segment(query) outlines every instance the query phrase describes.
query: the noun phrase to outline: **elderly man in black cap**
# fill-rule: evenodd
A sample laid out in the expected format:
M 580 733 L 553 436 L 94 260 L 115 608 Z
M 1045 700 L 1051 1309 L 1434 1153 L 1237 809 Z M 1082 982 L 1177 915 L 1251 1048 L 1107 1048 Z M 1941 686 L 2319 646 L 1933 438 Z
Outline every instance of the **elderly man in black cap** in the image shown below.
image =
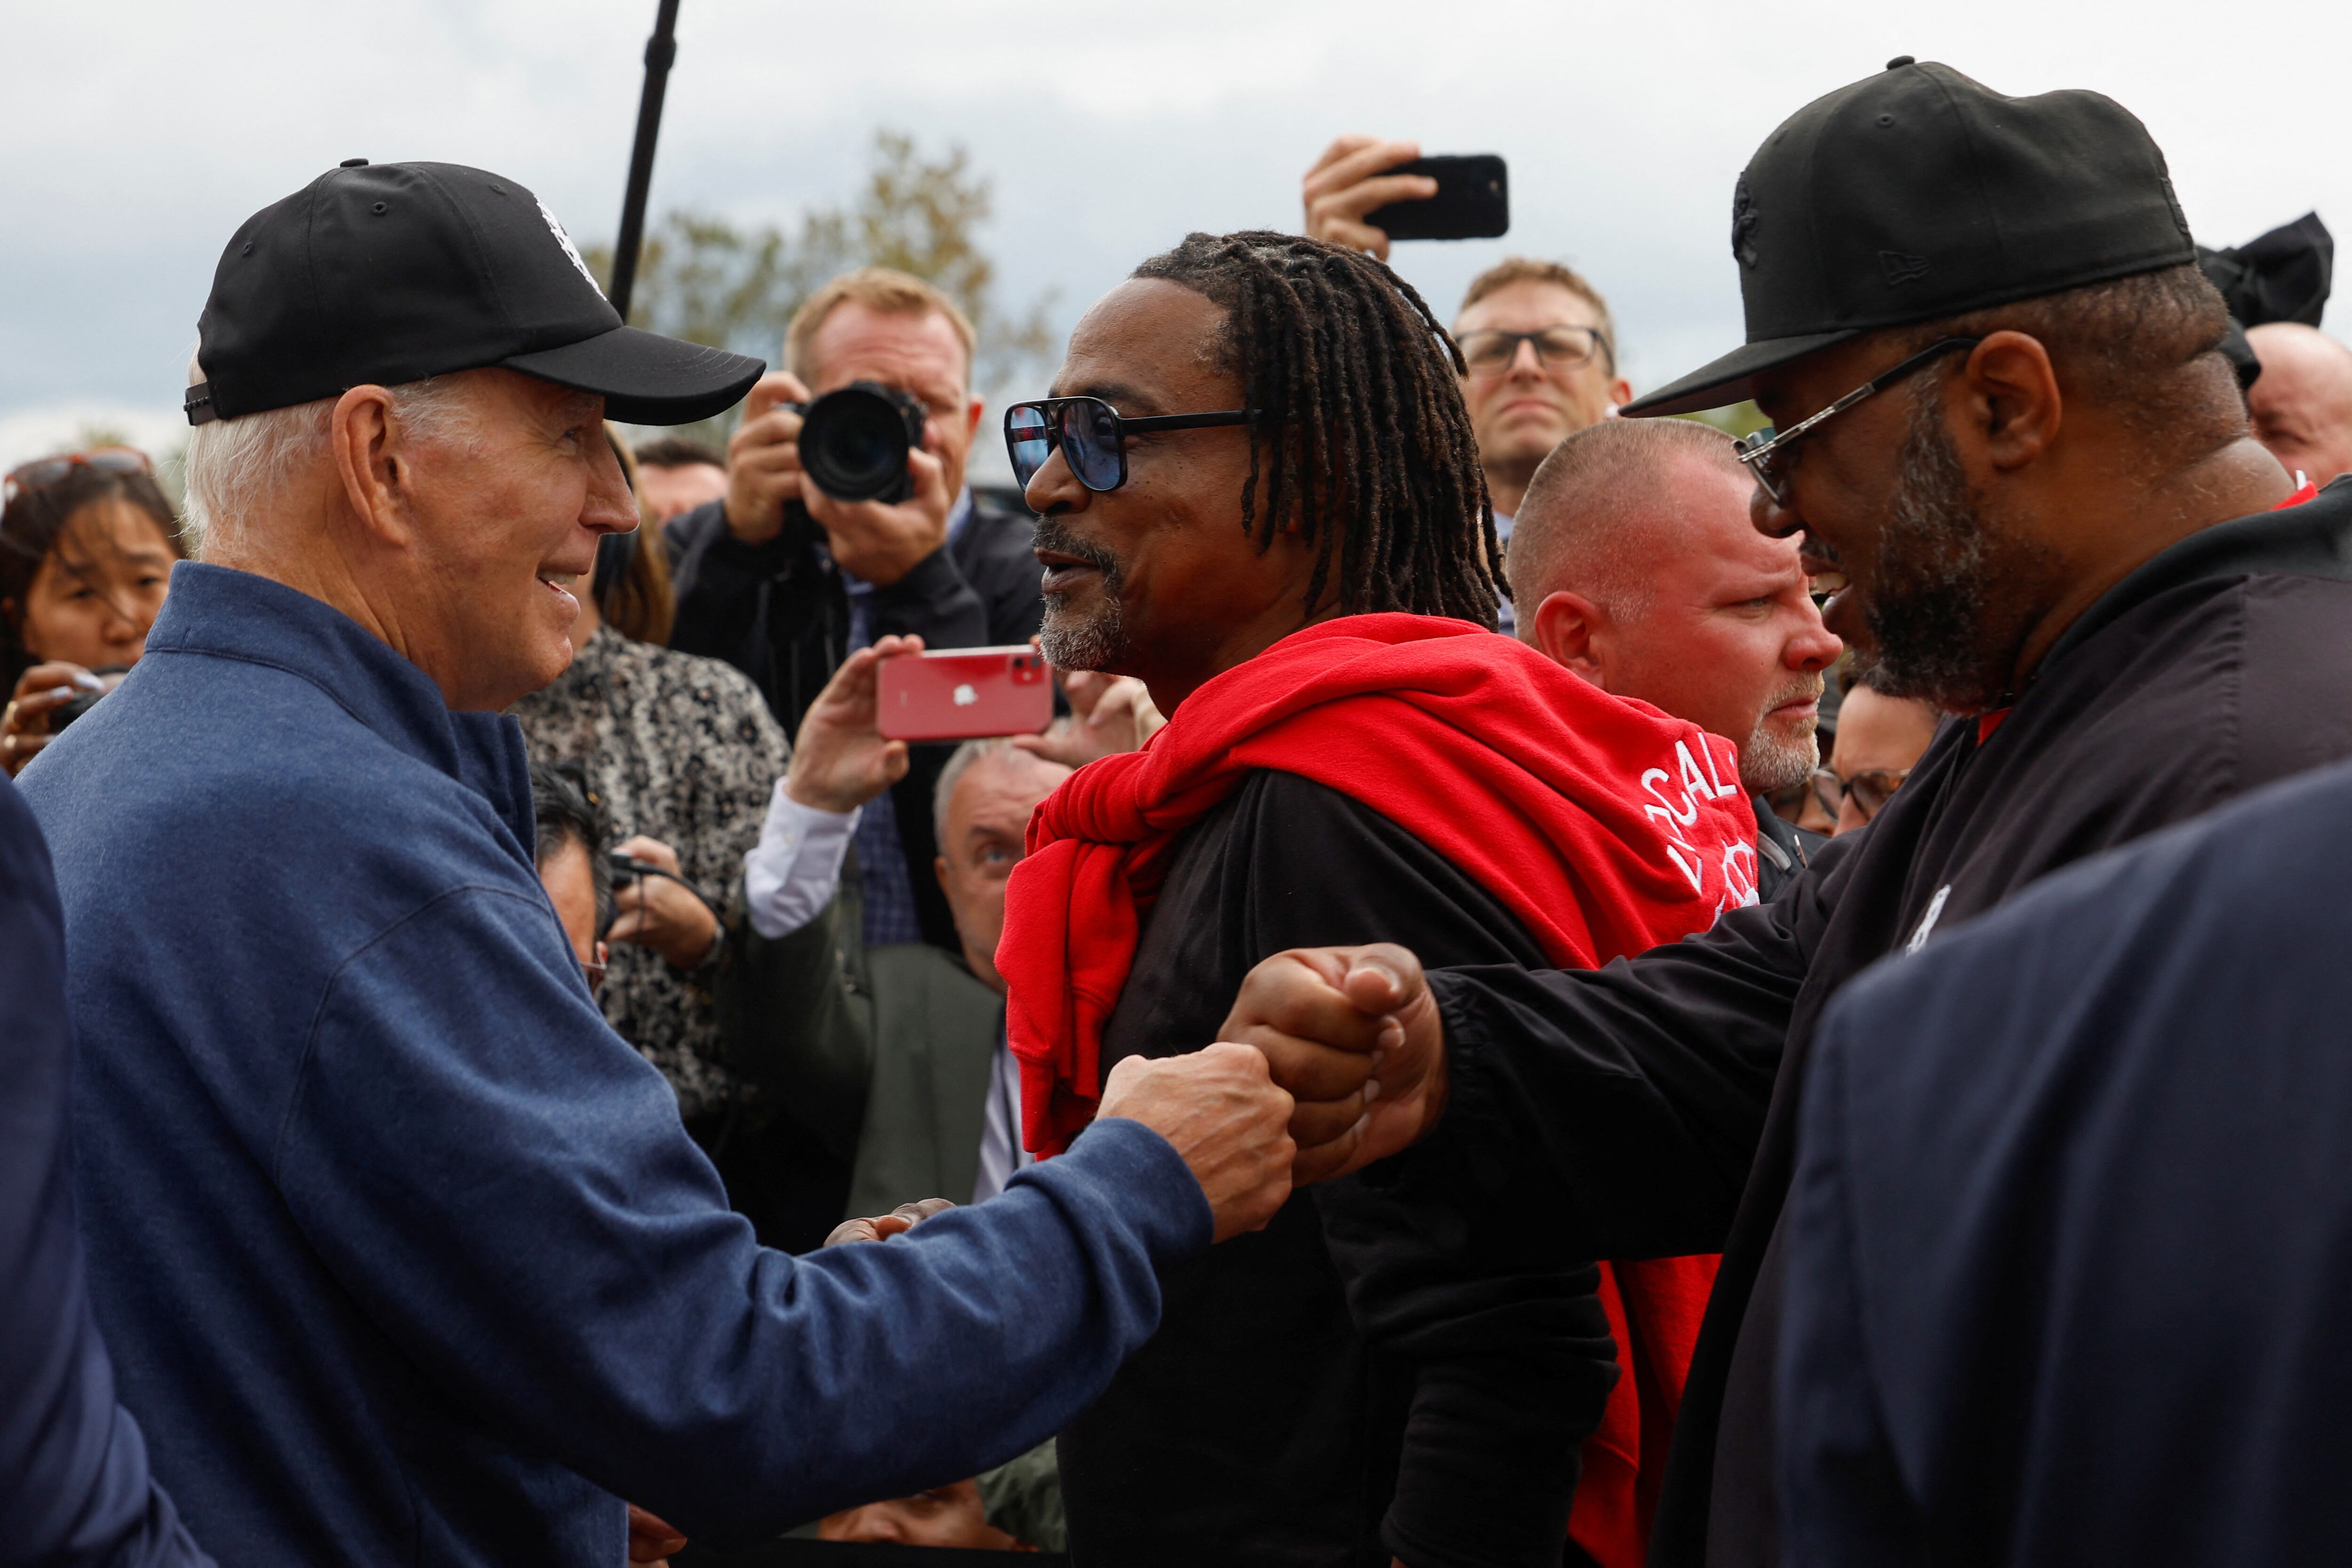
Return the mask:
M 625 328 L 551 214 L 516 182 L 462 166 L 352 163 L 252 217 L 229 243 L 202 321 L 187 475 L 206 561 L 182 565 L 139 671 L 22 780 L 54 850 L 81 1042 L 75 1127 L 92 1296 L 118 1354 L 121 1389 L 194 1531 L 228 1563 L 612 1564 L 624 1556 L 624 1497 L 689 1533 L 735 1540 L 967 1475 L 1030 1447 L 1082 1410 L 1158 1321 L 1158 1269 L 1274 1214 L 1290 1187 L 1289 1100 L 1246 1047 L 1121 1068 L 1105 1085 L 1106 1122 L 985 1205 L 929 1220 L 910 1237 L 796 1258 L 760 1248 L 684 1129 L 662 1078 L 605 1026 L 532 866 L 533 811 L 520 731 L 498 711 L 566 668 L 576 581 L 635 513 L 602 420 L 690 421 L 730 405 L 761 373 L 759 363 Z
M 1699 410 L 1753 395 L 1777 426 L 1743 442 L 1759 531 L 1801 537 L 1832 628 L 1877 664 L 1879 689 L 1930 700 L 1955 716 L 1874 825 L 1828 846 L 1779 902 L 1727 914 L 1708 933 L 1593 973 L 1444 970 L 1428 976 L 1401 950 L 1327 950 L 1271 959 L 1252 976 L 1221 1038 L 1260 1040 L 1304 1099 L 1344 1089 L 1343 1054 L 1392 1039 L 1378 1070 L 1383 1096 L 1427 1073 L 1477 1075 L 1476 1115 L 1547 1150 L 1561 1182 L 1553 1200 L 1585 1251 L 1617 1258 L 1722 1250 L 1722 1268 L 1691 1368 L 1649 1556 L 1653 1564 L 1777 1563 L 1774 1450 L 1776 1385 L 1787 1194 L 1810 1042 L 1824 1002 L 1866 964 L 1922 944 L 2063 865 L 2209 809 L 2242 791 L 2352 751 L 2352 483 L 2303 492 L 2250 435 L 2222 341 L 2223 302 L 2203 278 L 2159 151 L 2128 111 L 2090 91 L 2008 99 L 1948 68 L 1905 58 L 1801 110 L 1764 142 L 1734 193 L 1732 237 L 1749 324 L 1748 345 L 1627 408 L 1634 416 Z M 1368 1126 L 1360 1160 L 1415 1136 L 1415 1118 L 1394 1109 Z

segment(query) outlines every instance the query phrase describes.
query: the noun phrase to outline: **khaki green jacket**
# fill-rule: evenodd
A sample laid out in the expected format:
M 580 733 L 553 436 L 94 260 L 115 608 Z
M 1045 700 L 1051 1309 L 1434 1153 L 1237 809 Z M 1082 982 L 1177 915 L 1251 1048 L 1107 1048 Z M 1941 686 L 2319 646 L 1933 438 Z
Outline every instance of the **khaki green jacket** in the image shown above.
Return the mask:
M 739 900 L 730 918 L 730 953 L 715 985 L 715 999 L 730 1066 L 751 1085 L 761 1116 L 788 1115 L 855 1165 L 845 1218 L 882 1215 L 902 1203 L 937 1195 L 969 1204 L 975 1185 L 992 1058 L 1003 1029 L 1004 1002 L 953 958 L 929 943 L 864 948 L 855 873 L 845 868 L 842 892 L 817 921 L 773 942 L 752 931 Z

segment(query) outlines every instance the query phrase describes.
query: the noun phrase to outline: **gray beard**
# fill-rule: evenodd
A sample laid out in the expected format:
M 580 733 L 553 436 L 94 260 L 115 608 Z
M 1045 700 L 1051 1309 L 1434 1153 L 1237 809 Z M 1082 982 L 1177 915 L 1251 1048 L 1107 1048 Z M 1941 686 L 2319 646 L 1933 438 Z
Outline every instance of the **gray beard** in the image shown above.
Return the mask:
M 1987 530 L 1943 421 L 1941 395 L 1925 390 L 1913 404 L 1908 435 L 1899 456 L 1898 479 L 1881 539 L 1872 603 L 1865 619 L 1874 645 L 1867 662 L 1877 673 L 1874 684 L 1884 695 L 1923 699 L 1948 710 L 1971 711 L 1999 698 L 2007 671 L 1988 669 L 1986 615 L 1992 597 Z
M 1107 574 L 1103 584 L 1104 595 L 1099 608 L 1090 615 L 1076 615 L 1064 608 L 1058 600 L 1048 598 L 1040 636 L 1040 647 L 1051 665 L 1063 670 L 1101 670 L 1123 667 L 1129 662 L 1131 647 L 1114 584 Z
M 1101 574 L 1099 607 L 1089 614 L 1072 613 L 1062 599 L 1047 595 L 1040 638 L 1041 650 L 1055 668 L 1066 670 L 1103 670 L 1126 667 L 1133 647 L 1124 624 L 1119 592 L 1124 583 L 1118 561 L 1106 551 L 1088 545 L 1069 533 L 1056 518 L 1042 518 L 1035 525 L 1034 542 L 1037 547 L 1074 556 L 1092 563 Z
M 1801 742 L 1790 743 L 1771 736 L 1761 720 L 1740 750 L 1740 778 L 1743 788 L 1751 795 L 1768 795 L 1809 779 L 1820 764 L 1818 735 L 1814 729 L 1808 729 Z

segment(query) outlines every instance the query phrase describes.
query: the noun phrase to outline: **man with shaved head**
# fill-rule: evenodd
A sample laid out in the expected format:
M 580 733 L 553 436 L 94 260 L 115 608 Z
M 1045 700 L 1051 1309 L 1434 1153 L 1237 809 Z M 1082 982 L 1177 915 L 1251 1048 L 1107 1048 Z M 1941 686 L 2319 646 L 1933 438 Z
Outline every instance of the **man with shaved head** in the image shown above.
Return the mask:
M 1820 841 L 1781 822 L 1764 797 L 1808 780 L 1820 762 L 1815 730 L 1824 670 L 1842 651 L 1812 601 L 1795 541 L 1759 535 L 1748 515 L 1753 481 L 1737 460 L 1730 437 L 1694 421 L 1607 421 L 1570 435 L 1543 461 L 1526 490 L 1507 564 L 1521 638 L 1604 691 L 1643 701 L 1737 743 L 1741 784 L 1756 799 L 1759 895 L 1769 899 Z
M 2310 326 L 2295 322 L 2275 322 L 2250 328 L 2246 335 L 2261 363 L 2262 373 L 2246 393 L 2254 435 L 2290 472 L 2299 471 L 2314 484 L 2323 485 L 2352 468 L 2352 349 Z

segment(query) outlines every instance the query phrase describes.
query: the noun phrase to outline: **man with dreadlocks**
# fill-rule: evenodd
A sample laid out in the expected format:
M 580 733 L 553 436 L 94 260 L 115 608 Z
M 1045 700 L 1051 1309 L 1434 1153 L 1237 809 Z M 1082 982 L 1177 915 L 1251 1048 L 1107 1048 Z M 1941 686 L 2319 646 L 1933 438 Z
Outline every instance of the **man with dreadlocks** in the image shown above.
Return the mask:
M 1696 931 L 1753 896 L 1753 825 L 1729 742 L 1595 689 L 1494 627 L 1493 526 L 1451 345 L 1417 295 L 1374 259 L 1301 237 L 1193 235 L 1097 302 L 1075 331 L 1052 398 L 1010 410 L 1007 435 L 1034 510 L 1047 607 L 1043 645 L 1058 667 L 1138 675 L 1169 721 L 1145 750 L 1086 766 L 1037 809 L 999 950 L 1030 1148 L 1051 1154 L 1087 1123 L 1102 1073 L 1120 1058 L 1187 1053 L 1219 1037 L 1226 1005 L 1253 963 L 1298 944 L 1395 940 L 1462 963 L 1589 965 Z M 1484 1152 L 1441 1137 L 1360 1176 L 1344 1173 L 1363 1129 L 1361 1096 L 1293 1125 L 1337 1175 L 1220 1256 L 1167 1274 L 1161 1329 L 1060 1445 L 1073 1547 L 1082 1562 L 1559 1564 L 1583 1444 L 1619 1380 L 1610 1331 L 1630 1299 L 1544 1216 L 1456 1204 Z M 1411 1083 L 1377 1091 L 1378 1117 L 1420 1116 Z

